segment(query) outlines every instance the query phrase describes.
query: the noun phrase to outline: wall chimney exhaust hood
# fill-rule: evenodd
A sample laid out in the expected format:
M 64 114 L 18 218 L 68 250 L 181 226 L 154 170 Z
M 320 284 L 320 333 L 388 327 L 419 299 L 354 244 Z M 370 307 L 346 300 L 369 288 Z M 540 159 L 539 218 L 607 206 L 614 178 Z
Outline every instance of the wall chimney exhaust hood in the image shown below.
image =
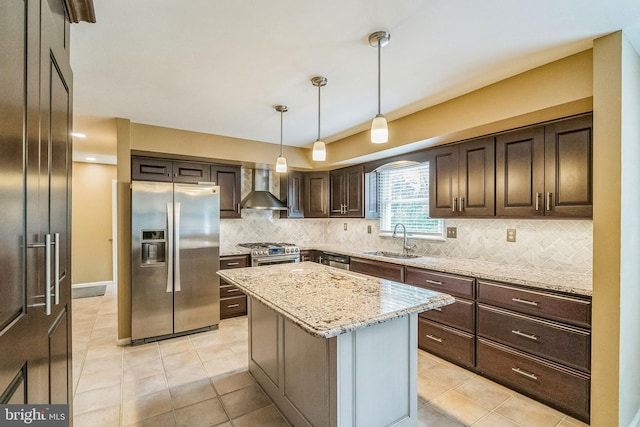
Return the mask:
M 259 169 L 253 169 L 253 191 L 242 200 L 241 204 L 242 208 L 247 209 L 278 210 L 287 210 L 287 206 L 274 195 L 269 192 L 269 170 Z

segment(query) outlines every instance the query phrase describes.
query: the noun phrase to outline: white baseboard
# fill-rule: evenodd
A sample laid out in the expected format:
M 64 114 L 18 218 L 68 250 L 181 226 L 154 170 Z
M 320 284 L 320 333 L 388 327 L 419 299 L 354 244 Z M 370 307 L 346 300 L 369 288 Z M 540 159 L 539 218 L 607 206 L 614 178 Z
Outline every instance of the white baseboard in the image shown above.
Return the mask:
M 81 288 L 94 286 L 107 285 L 105 286 L 113 285 L 113 281 L 100 281 L 98 282 L 92 282 L 86 283 L 72 284 L 72 288 Z
M 640 427 L 640 407 L 636 413 L 636 414 L 631 422 L 629 427 Z
M 117 345 L 122 347 L 127 346 L 131 344 L 131 339 L 129 336 L 128 338 L 120 339 L 117 340 Z

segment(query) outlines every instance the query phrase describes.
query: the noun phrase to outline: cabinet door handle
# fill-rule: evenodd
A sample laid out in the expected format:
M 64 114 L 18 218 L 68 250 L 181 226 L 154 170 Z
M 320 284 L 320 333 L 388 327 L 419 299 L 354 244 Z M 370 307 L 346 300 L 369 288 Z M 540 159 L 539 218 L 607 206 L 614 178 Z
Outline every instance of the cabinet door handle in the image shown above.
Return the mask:
M 511 330 L 512 333 L 522 337 L 536 341 L 538 340 L 538 337 L 534 336 L 536 335 L 524 333 L 519 330 Z
M 535 211 L 539 211 L 539 206 L 540 192 L 536 192 L 535 195 Z
M 52 243 L 51 234 L 46 234 L 45 237 L 45 312 L 46 316 L 51 315 L 51 280 L 52 270 L 51 249 Z
M 534 301 L 531 301 L 518 298 L 512 298 L 512 301 L 519 303 L 520 303 L 533 306 L 538 306 L 538 303 Z
M 240 213 L 241 209 L 241 207 L 240 203 L 237 203 L 236 206 L 236 212 L 239 213 Z
M 511 370 L 516 373 L 526 377 L 537 381 L 539 379 L 538 378 L 535 374 L 521 370 L 519 367 L 512 367 Z
M 464 210 L 464 206 L 465 198 L 461 196 L 460 201 L 458 208 L 459 212 L 463 212 Z
M 225 292 L 229 293 L 233 293 L 238 292 L 241 290 L 237 289 L 229 289 Z
M 549 211 L 551 210 L 551 202 L 552 194 L 551 192 L 547 192 L 546 203 L 546 210 Z
M 239 304 L 231 304 L 226 307 L 228 308 L 234 308 L 239 307 Z
M 444 284 L 440 281 L 436 281 L 428 279 L 425 279 L 425 282 L 428 283 L 436 285 L 440 285 L 440 286 Z
M 53 243 L 54 247 L 54 280 L 55 286 L 54 293 L 55 291 L 54 300 L 55 304 L 59 306 L 60 300 L 60 236 L 59 232 L 54 234 L 55 239 Z
M 457 210 L 457 197 L 454 197 L 452 203 L 452 212 L 454 212 L 454 214 Z
M 438 337 L 436 337 L 430 334 L 427 334 L 426 337 L 430 339 L 439 343 L 442 343 L 443 341 L 443 339 Z
M 239 265 L 239 262 L 229 262 L 225 265 L 230 266 L 235 266 Z

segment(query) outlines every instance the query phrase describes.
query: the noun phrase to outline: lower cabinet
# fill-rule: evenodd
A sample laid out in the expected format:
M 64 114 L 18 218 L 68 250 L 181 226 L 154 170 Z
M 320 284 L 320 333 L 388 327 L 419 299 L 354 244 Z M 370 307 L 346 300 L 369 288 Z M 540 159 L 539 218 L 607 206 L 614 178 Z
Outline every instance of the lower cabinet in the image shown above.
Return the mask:
M 246 295 L 240 291 L 237 287 L 220 278 L 220 318 L 222 319 L 245 315 L 247 314 L 247 308 Z M 223 270 L 225 269 L 240 268 L 249 266 L 249 259 L 247 255 L 239 255 L 235 256 L 228 256 L 220 257 L 220 269 Z
M 589 422 L 590 412 L 591 320 L 591 298 L 506 283 L 497 282 L 367 259 L 351 258 L 351 270 L 378 277 L 403 282 L 419 287 L 450 294 L 457 300 L 453 304 L 420 313 L 418 320 L 418 347 L 451 362 L 466 368 L 558 409 L 582 421 Z

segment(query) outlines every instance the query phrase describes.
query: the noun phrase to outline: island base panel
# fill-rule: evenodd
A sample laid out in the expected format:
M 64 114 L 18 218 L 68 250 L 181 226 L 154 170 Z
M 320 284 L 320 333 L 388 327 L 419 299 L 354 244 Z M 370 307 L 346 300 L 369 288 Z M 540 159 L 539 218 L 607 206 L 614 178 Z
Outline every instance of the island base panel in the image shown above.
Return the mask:
M 293 426 L 369 426 L 374 425 L 417 426 L 417 314 L 412 314 L 326 339 L 313 336 L 253 298 L 249 298 L 249 371 L 263 388 Z M 273 360 L 277 366 L 274 370 Z

